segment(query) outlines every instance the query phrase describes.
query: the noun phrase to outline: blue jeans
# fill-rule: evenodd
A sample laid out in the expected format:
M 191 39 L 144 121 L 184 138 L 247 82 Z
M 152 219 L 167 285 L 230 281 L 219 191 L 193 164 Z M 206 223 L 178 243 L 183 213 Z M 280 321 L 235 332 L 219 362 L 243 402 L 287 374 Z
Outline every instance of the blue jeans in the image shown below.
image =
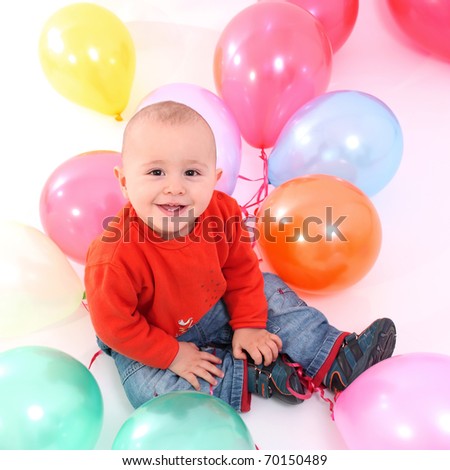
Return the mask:
M 278 335 L 283 343 L 283 350 L 294 362 L 298 362 L 303 368 L 306 375 L 313 378 L 324 363 L 337 339 L 343 333 L 330 325 L 324 315 L 316 309 L 308 305 L 275 274 L 264 273 L 265 293 L 268 303 L 268 315 L 267 330 Z M 230 318 L 224 303 L 220 300 L 202 319 L 185 333 L 177 338 L 180 341 L 193 342 L 201 349 L 216 355 L 222 360 L 221 368 L 225 374 L 223 379 L 217 378 L 218 384 L 213 387 L 203 379 L 199 379 L 202 391 L 217 396 L 239 411 L 242 399 L 245 361 L 233 358 L 231 346 L 233 332 L 229 325 Z M 115 352 L 99 340 L 100 348 L 114 358 L 124 389 L 131 404 L 136 408 L 152 398 L 173 391 L 193 390 L 192 386 L 184 379 L 178 376 L 168 369 L 164 370 L 150 367 Z

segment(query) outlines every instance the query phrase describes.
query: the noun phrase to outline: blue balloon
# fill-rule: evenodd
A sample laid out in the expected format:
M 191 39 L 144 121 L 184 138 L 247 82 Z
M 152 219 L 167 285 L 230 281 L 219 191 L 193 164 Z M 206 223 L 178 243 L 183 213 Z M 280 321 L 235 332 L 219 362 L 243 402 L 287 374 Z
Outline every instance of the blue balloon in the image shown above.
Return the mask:
M 268 162 L 269 180 L 272 185 L 277 186 L 293 178 L 310 174 L 325 174 L 342 178 L 351 182 L 369 196 L 376 194 L 391 180 L 399 167 L 403 151 L 403 136 L 398 120 L 389 107 L 377 98 L 364 92 L 343 90 L 326 93 L 310 101 L 296 112 L 284 126 L 270 155 Z

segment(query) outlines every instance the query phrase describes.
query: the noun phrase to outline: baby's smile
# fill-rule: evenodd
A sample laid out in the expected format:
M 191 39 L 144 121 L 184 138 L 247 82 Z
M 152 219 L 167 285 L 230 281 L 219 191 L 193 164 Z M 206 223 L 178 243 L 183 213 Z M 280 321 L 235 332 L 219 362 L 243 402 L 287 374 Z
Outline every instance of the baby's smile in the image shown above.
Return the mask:
M 157 204 L 157 206 L 165 215 L 172 216 L 180 216 L 185 208 L 187 207 L 186 205 L 174 204 Z

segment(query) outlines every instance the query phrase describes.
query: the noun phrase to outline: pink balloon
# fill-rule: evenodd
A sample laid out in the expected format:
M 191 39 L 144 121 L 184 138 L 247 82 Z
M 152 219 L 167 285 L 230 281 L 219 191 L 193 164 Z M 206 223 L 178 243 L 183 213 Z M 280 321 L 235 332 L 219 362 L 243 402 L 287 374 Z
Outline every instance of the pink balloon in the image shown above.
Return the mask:
M 308 12 L 292 4 L 281 2 L 268 2 L 251 5 L 236 15 L 226 26 L 217 43 L 214 60 L 214 73 L 216 88 L 235 116 L 243 137 L 252 146 L 258 148 L 269 148 L 273 146 L 281 130 L 293 113 L 309 100 L 324 92 L 329 83 L 331 73 L 332 55 L 331 45 L 322 25 L 315 17 Z
M 450 0 L 388 0 L 387 4 L 396 22 L 407 36 L 426 50 L 446 61 L 450 61 Z
M 210 91 L 194 84 L 182 83 L 172 83 L 158 88 L 145 97 L 138 106 L 138 110 L 153 103 L 170 100 L 182 103 L 196 110 L 208 123 L 213 131 L 215 137 L 217 150 L 217 166 L 223 170 L 222 175 L 215 188 L 231 195 L 235 189 L 240 168 L 241 160 L 241 138 L 239 129 L 235 119 L 228 107 L 221 98 Z
M 48 179 L 41 193 L 40 206 L 40 214 L 41 222 L 46 233 L 60 248 L 71 259 L 79 263 L 84 264 L 88 247 L 92 240 L 101 233 L 107 218 L 115 215 L 124 204 L 125 200 L 113 172 L 114 167 L 121 164 L 121 154 L 113 151 L 91 151 L 71 158 L 55 169 Z
M 337 398 L 334 411 L 336 424 L 349 449 L 414 450 L 450 449 L 450 356 L 432 353 L 411 353 L 396 356 L 381 362 L 370 368 L 361 375 L 345 390 Z
M 326 1 L 322 0 L 278 0 L 294 4 L 308 11 L 318 19 L 322 24 L 330 40 L 334 54 L 344 44 L 350 35 L 353 29 L 357 19 L 359 7 L 359 0 L 330 0 Z M 275 0 L 259 0 L 265 2 Z

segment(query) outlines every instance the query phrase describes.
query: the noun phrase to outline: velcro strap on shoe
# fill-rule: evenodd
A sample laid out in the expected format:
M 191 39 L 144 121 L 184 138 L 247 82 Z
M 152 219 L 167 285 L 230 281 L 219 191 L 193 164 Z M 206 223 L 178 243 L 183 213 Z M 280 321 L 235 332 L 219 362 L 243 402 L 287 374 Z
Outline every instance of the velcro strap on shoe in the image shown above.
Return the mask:
M 346 344 L 352 353 L 356 363 L 363 355 L 363 353 L 358 343 L 358 336 L 354 333 L 346 337 L 345 342 Z
M 269 387 L 270 379 L 270 375 L 264 372 L 257 370 L 257 379 L 256 383 L 257 387 L 257 393 L 261 396 L 265 398 L 269 398 L 271 395 L 271 391 Z
M 271 391 L 269 387 L 270 380 L 270 376 L 266 373 L 261 371 L 257 366 L 249 364 L 248 371 L 248 390 L 252 393 L 258 394 L 264 398 L 270 398 L 271 395 Z

